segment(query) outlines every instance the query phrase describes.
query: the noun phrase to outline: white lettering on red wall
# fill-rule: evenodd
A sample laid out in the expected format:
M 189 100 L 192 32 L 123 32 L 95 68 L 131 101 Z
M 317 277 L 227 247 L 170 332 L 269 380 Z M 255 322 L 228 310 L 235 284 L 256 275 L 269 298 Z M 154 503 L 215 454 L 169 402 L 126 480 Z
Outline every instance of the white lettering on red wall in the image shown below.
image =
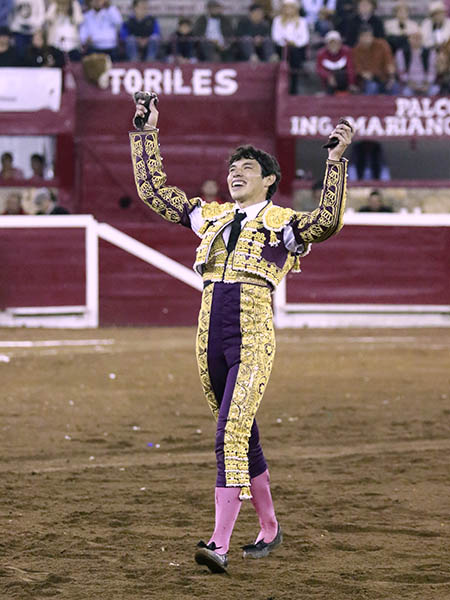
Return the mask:
M 130 94 L 144 90 L 166 95 L 221 96 L 227 96 L 234 95 L 238 90 L 237 73 L 236 69 L 226 68 L 215 71 L 208 68 L 195 68 L 188 75 L 178 68 L 170 69 L 149 68 L 142 71 L 136 68 L 125 69 L 121 68 L 112 68 L 109 73 L 111 94 L 117 95 L 123 92 Z
M 394 115 L 378 116 L 362 116 L 354 117 L 349 115 L 345 118 L 355 127 L 359 135 L 377 137 L 432 136 L 450 136 L 450 98 L 406 98 L 400 97 L 395 100 L 396 111 Z M 303 137 L 324 136 L 329 136 L 334 126 L 331 118 L 327 116 L 291 116 L 290 121 L 290 135 Z

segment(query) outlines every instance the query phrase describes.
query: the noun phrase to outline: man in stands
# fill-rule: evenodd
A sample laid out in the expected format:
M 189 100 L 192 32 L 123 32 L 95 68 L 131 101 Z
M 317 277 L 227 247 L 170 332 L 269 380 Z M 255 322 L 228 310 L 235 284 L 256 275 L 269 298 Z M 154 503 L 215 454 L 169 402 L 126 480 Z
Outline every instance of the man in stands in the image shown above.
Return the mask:
M 45 24 L 46 9 L 44 0 L 15 0 L 12 19 L 10 24 L 10 28 L 14 35 L 16 49 L 20 57 L 23 58 L 28 47 L 32 41 L 32 37 L 35 32 L 44 28 Z
M 351 49 L 343 44 L 339 32 L 335 31 L 329 31 L 325 37 L 325 47 L 318 52 L 317 59 L 317 71 L 327 93 L 331 95 L 339 92 L 356 91 L 354 66 Z
M 33 153 L 30 158 L 30 161 L 32 172 L 33 173 L 30 179 L 30 183 L 31 182 L 42 185 L 45 179 L 45 163 L 44 156 L 37 153 Z
M 196 45 L 198 58 L 200 61 L 228 60 L 232 59 L 231 39 L 234 33 L 232 23 L 230 19 L 222 14 L 223 8 L 221 3 L 216 0 L 209 0 L 207 4 L 207 13 L 199 17 L 194 24 L 192 33 L 194 37 L 199 38 Z
M 58 205 L 56 199 L 54 195 L 50 190 L 46 188 L 38 189 L 33 200 L 34 208 L 37 215 L 65 215 L 69 214 L 69 211 L 63 207 Z
M 402 86 L 401 94 L 406 96 L 421 95 L 435 95 L 439 93 L 439 87 L 436 83 L 436 52 L 434 48 L 425 48 L 422 43 L 422 35 L 419 30 L 410 35 L 408 39 L 408 45 L 397 50 L 395 57 L 398 76 Z
M 83 22 L 80 28 L 80 38 L 81 42 L 85 48 L 86 53 L 104 53 L 109 55 L 112 60 L 116 60 L 118 56 L 118 31 L 122 23 L 122 18 L 118 8 L 114 5 L 110 5 L 108 0 L 92 0 L 91 9 L 85 13 Z
M 239 40 L 237 44 L 238 48 L 238 56 L 240 60 L 256 62 L 261 61 L 266 62 L 271 59 L 276 61 L 277 57 L 271 37 L 271 28 L 270 24 L 266 18 L 262 5 L 255 3 L 250 6 L 248 14 L 239 21 L 237 29 L 237 36 Z
M 359 34 L 362 27 L 370 26 L 374 36 L 377 38 L 384 38 L 385 34 L 383 22 L 379 16 L 375 14 L 376 3 L 372 0 L 360 0 L 357 4 L 357 10 L 356 15 L 349 19 L 346 25 L 346 32 L 341 31 L 346 44 L 352 47 L 356 44 L 359 38 Z
M 130 133 L 131 152 L 136 186 L 140 198 L 164 219 L 192 229 L 201 239 L 197 249 L 195 269 L 202 277 L 204 286 L 197 338 L 197 360 L 204 393 L 217 424 L 215 445 L 217 472 L 215 495 L 216 520 L 214 532 L 208 542 L 198 543 L 195 560 L 217 574 L 226 572 L 228 546 L 243 499 L 251 499 L 260 521 L 260 531 L 255 542 L 243 547 L 244 558 L 258 559 L 266 556 L 282 542 L 282 533 L 276 517 L 271 495 L 269 473 L 260 442 L 255 417 L 269 379 L 275 350 L 275 341 L 272 316 L 272 292 L 291 269 L 299 270 L 299 257 L 308 252 L 311 243 L 327 239 L 341 229 L 345 202 L 346 159 L 341 156 L 351 142 L 352 128 L 346 123 L 339 124 L 331 134 L 339 143 L 329 150 L 323 190 L 319 206 L 312 212 L 299 212 L 273 204 L 271 200 L 281 177 L 280 168 L 276 158 L 252 146 L 241 146 L 234 151 L 229 160 L 227 183 L 232 201 L 223 204 L 205 203 L 199 197 L 189 199 L 181 189 L 168 185 L 159 149 L 155 98 L 150 101 L 150 111 L 142 104 L 143 98 L 136 105 L 135 123 L 141 131 Z
M 15 67 L 22 66 L 23 63 L 11 42 L 11 35 L 8 27 L 2 26 L 0 29 L 0 67 Z
M 421 29 L 423 37 L 423 43 L 425 47 L 438 49 L 448 41 L 450 40 L 450 19 L 447 15 L 447 11 L 443 2 L 439 0 L 430 3 L 429 8 L 429 18 L 425 19 L 421 25 Z
M 122 27 L 120 32 L 120 36 L 125 42 L 127 60 L 132 61 L 140 60 L 151 61 L 160 56 L 161 36 L 160 28 L 158 20 L 149 14 L 148 0 L 133 0 L 133 15 L 129 17 Z
M 383 198 L 382 193 L 377 189 L 373 189 L 370 193 L 367 205 L 361 206 L 358 212 L 386 212 L 393 213 L 393 208 L 385 204 Z
M 23 179 L 24 176 L 21 170 L 13 166 L 13 157 L 12 153 L 8 152 L 4 152 L 1 157 L 1 164 L 0 179 L 4 180 L 15 179 Z
M 179 63 L 196 62 L 195 45 L 192 32 L 193 26 L 192 21 L 187 18 L 180 18 L 176 30 L 171 36 L 167 44 L 167 48 L 166 52 L 169 62 L 173 62 L 175 61 Z
M 363 94 L 369 95 L 373 95 L 385 93 L 392 95 L 398 93 L 399 87 L 396 81 L 396 72 L 394 60 L 390 47 L 386 40 L 374 37 L 372 30 L 370 25 L 365 25 L 360 28 L 359 40 L 358 44 L 353 48 L 353 59 L 359 86 Z

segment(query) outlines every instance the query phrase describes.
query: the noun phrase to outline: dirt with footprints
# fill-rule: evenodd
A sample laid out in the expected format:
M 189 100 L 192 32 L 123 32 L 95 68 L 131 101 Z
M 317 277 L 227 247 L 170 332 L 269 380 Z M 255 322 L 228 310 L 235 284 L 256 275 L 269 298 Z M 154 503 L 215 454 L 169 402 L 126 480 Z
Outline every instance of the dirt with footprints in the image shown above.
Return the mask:
M 208 538 L 213 526 L 213 492 L 215 479 L 214 424 L 201 392 L 194 355 L 195 329 L 174 329 L 105 329 L 85 331 L 0 329 L 0 596 L 1 600 L 55 598 L 67 600 L 170 600 L 204 598 L 231 600 L 444 600 L 450 597 L 449 502 L 450 330 L 283 330 L 277 332 L 277 354 L 273 374 L 258 415 L 263 446 L 271 473 L 273 495 L 285 542 L 265 560 L 242 560 L 241 546 L 254 540 L 259 528 L 251 502 L 244 502 L 231 542 L 228 576 L 213 575 L 193 562 L 196 542 Z

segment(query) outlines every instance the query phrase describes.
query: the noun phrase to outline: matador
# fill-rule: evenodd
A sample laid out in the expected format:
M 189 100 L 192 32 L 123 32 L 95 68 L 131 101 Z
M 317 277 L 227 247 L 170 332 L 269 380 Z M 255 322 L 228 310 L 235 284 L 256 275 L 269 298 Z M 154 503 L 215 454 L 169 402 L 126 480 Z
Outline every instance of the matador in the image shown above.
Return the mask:
M 273 156 L 252 146 L 241 146 L 234 151 L 229 160 L 227 183 L 232 202 L 207 204 L 199 197 L 190 198 L 179 188 L 167 184 L 158 142 L 156 97 L 149 102 L 137 98 L 134 122 L 140 130 L 130 133 L 131 155 L 138 195 L 151 208 L 167 221 L 188 227 L 200 238 L 194 268 L 203 279 L 203 291 L 198 323 L 196 350 L 200 379 L 208 404 L 217 423 L 215 443 L 217 474 L 215 493 L 215 529 L 208 543 L 198 542 L 194 559 L 215 573 L 227 572 L 230 539 L 243 499 L 251 499 L 260 523 L 260 530 L 255 542 L 243 547 L 243 557 L 248 558 L 263 558 L 282 543 L 282 532 L 276 517 L 271 494 L 268 468 L 261 445 L 255 417 L 270 376 L 275 352 L 275 342 L 271 299 L 273 291 L 289 271 L 299 271 L 299 259 L 309 252 L 311 244 L 327 240 L 342 228 L 346 194 L 347 159 L 341 157 L 352 140 L 353 130 L 346 122 L 339 123 L 330 135 L 334 142 L 329 150 L 320 203 L 313 212 L 300 212 L 274 204 L 272 200 L 281 177 L 279 164 Z

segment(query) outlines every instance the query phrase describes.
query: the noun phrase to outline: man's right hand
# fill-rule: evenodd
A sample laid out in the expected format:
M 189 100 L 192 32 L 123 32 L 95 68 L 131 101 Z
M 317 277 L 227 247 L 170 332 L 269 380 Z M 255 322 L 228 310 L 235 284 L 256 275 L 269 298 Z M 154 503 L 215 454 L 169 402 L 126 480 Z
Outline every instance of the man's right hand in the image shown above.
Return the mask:
M 153 97 L 150 103 L 150 114 L 147 123 L 144 125 L 143 130 L 149 130 L 156 129 L 159 115 L 159 111 L 157 110 L 156 105 L 157 98 Z M 145 118 L 149 110 L 144 106 L 144 100 L 141 99 L 136 102 L 136 111 L 133 120 L 137 117 Z

